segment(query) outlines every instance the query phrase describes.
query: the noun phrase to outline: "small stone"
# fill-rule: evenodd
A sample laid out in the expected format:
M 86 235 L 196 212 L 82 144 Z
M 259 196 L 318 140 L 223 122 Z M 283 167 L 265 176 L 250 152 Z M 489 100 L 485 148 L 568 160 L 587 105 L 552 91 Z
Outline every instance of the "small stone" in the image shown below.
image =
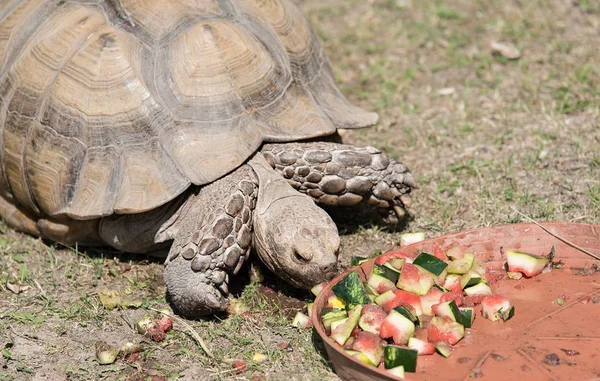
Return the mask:
M 514 45 L 510 43 L 502 42 L 492 42 L 490 46 L 494 54 L 498 54 L 510 60 L 515 60 L 521 58 L 521 53 L 518 48 Z
M 560 350 L 564 352 L 567 356 L 576 356 L 580 354 L 578 351 L 572 349 L 568 349 L 560 348 Z

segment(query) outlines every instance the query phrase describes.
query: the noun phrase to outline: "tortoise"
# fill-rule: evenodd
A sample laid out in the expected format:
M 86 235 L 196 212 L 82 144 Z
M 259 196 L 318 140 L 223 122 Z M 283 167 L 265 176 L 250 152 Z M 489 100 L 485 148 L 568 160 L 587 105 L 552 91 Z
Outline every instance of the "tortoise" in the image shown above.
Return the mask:
M 66 245 L 110 246 L 120 251 L 136 253 L 162 252 L 166 255 L 164 276 L 169 300 L 177 313 L 194 318 L 227 309 L 229 277 L 237 273 L 253 248 L 265 265 L 289 284 L 306 289 L 335 275 L 340 241 L 336 225 L 322 206 L 371 206 L 401 215 L 410 204 L 410 192 L 416 185 L 409 169 L 376 148 L 351 146 L 325 137 L 335 135 L 337 130 L 367 127 L 378 123 L 378 115 L 353 106 L 334 84 L 331 66 L 314 32 L 300 11 L 290 0 L 73 0 L 67 1 L 7 0 L 0 10 L 0 54 L 2 65 L 0 80 L 0 216 L 11 228 Z

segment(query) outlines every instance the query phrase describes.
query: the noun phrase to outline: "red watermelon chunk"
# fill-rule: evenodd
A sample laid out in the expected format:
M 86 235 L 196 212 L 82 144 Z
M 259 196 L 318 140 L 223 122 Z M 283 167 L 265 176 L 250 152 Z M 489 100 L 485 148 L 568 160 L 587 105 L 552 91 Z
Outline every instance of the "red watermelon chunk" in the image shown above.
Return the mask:
M 396 286 L 401 289 L 415 294 L 422 295 L 426 295 L 434 284 L 434 279 L 431 273 L 419 267 L 409 263 L 405 263 L 402 269 Z
M 421 297 L 412 293 L 397 289 L 399 290 L 394 291 L 395 296 L 401 301 L 406 303 L 401 303 L 397 306 L 409 304 L 411 311 L 418 316 L 423 314 L 423 311 L 421 301 Z
M 440 299 L 440 303 L 447 302 L 451 300 L 455 301 L 458 307 L 462 306 L 464 297 L 462 292 L 447 292 L 442 295 Z
M 473 307 L 479 305 L 485 298 L 489 296 L 490 295 L 483 295 L 478 295 L 466 296 L 462 299 L 464 299 L 464 306 L 467 307 Z
M 380 330 L 380 338 L 386 339 L 391 337 L 394 343 L 400 345 L 407 345 L 409 338 L 413 336 L 415 331 L 415 326 L 413 322 L 395 310 L 392 310 L 382 323 Z
M 416 349 L 417 350 L 419 355 L 432 355 L 435 351 L 435 344 L 422 340 L 419 339 L 415 337 L 411 337 L 408 342 L 408 347 L 412 349 Z
M 362 314 L 359 321 L 359 325 L 364 331 L 379 335 L 382 322 L 387 317 L 387 313 L 379 306 L 375 304 L 368 304 L 363 307 Z
M 514 312 L 514 306 L 510 303 L 509 299 L 503 296 L 497 295 L 492 296 L 488 296 L 481 301 L 482 309 L 482 313 L 483 317 L 492 321 L 501 320 L 507 321 L 513 316 Z
M 440 303 L 440 299 L 445 293 L 436 287 L 432 287 L 430 291 L 425 295 L 420 297 L 421 305 L 423 313 L 427 315 L 432 315 L 432 306 L 436 304 Z
M 371 365 L 375 366 L 379 365 L 382 359 L 384 350 L 384 346 L 385 342 L 381 339 L 379 335 L 374 334 L 370 332 L 361 331 L 355 339 L 351 347 L 352 350 L 360 351 L 363 354 L 368 358 Z
M 404 258 L 406 259 L 406 263 L 412 263 L 412 262 L 416 255 L 412 255 L 407 253 L 400 250 L 395 250 L 379 256 L 375 261 L 376 264 L 381 265 L 385 264 L 387 262 L 392 258 Z
M 432 254 L 439 259 L 440 259 L 447 262 L 448 258 L 445 252 L 440 246 L 435 243 L 433 243 L 433 250 Z
M 428 329 L 428 341 L 434 343 L 442 341 L 452 345 L 454 345 L 464 337 L 464 329 L 463 325 L 452 320 L 446 317 L 434 317 L 430 322 Z

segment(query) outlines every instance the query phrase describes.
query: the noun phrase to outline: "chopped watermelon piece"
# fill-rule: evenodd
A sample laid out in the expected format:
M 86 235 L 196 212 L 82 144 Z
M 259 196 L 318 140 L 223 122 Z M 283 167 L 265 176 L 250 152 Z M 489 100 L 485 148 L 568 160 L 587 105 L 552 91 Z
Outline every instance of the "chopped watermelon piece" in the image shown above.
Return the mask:
M 487 284 L 483 283 L 479 283 L 475 285 L 464 289 L 464 293 L 469 296 L 480 295 L 491 295 L 493 294 L 491 289 Z
M 415 326 L 413 322 L 395 310 L 392 310 L 382 323 L 380 330 L 380 338 L 386 339 L 391 337 L 395 344 L 404 345 L 408 343 L 409 338 L 413 336 L 415 331 Z
M 405 377 L 405 373 L 404 366 L 400 365 L 401 366 L 393 367 L 395 368 L 386 369 L 388 373 L 392 375 L 401 379 L 404 379 Z
M 442 295 L 440 299 L 440 303 L 447 302 L 451 300 L 454 300 L 457 305 L 459 307 L 463 305 L 463 301 L 464 297 L 462 292 L 447 292 Z
M 363 353 L 361 352 L 347 348 L 343 350 L 347 355 L 351 356 L 364 363 L 372 366 L 376 366 L 371 362 L 370 358 Z
M 364 331 L 373 333 L 379 335 L 382 322 L 387 317 L 387 313 L 379 306 L 375 304 L 366 304 L 363 308 L 359 321 L 359 325 Z
M 399 366 L 403 366 L 406 372 L 416 372 L 417 360 L 418 354 L 417 350 L 392 345 L 384 346 L 384 364 L 385 368 L 389 369 L 394 368 Z
M 357 305 L 351 309 L 348 313 L 348 318 L 341 320 L 333 322 L 331 326 L 331 336 L 339 345 L 344 345 L 350 336 L 351 336 L 354 329 L 357 325 L 362 311 L 363 305 Z
M 392 269 L 385 266 L 374 264 L 374 265 L 368 280 L 368 284 L 374 289 L 377 294 L 381 294 L 389 290 L 396 289 L 395 283 L 397 282 L 399 274 L 398 272 Z
M 396 285 L 399 288 L 418 295 L 425 295 L 430 290 L 434 283 L 433 275 L 427 271 L 419 267 L 412 264 L 406 263 L 401 270 L 400 276 Z
M 451 354 L 453 349 L 452 346 L 447 343 L 443 341 L 442 341 L 435 343 L 435 347 L 436 351 L 442 355 L 443 357 L 448 358 Z
M 420 298 L 423 314 L 429 315 L 433 315 L 431 307 L 436 304 L 440 304 L 440 298 L 446 293 L 437 288 L 432 286 L 432 289 L 425 295 Z
M 449 264 L 447 268 L 448 273 L 453 274 L 464 274 L 472 268 L 474 260 L 474 255 L 470 253 L 465 253 L 462 258 L 458 259 L 453 259 Z
M 452 345 L 454 345 L 464 337 L 464 326 L 446 317 L 433 317 L 427 329 L 428 333 L 428 341 L 436 343 L 442 341 Z
M 382 361 L 385 341 L 381 339 L 379 335 L 374 334 L 370 332 L 360 331 L 356 337 L 351 347 L 352 350 L 358 351 L 364 354 L 368 359 L 371 365 L 376 366 Z
M 470 307 L 466 307 L 464 308 L 460 308 L 460 312 L 462 317 L 462 323 L 465 328 L 471 328 L 474 320 L 475 318 L 475 313 L 474 308 Z
M 461 324 L 462 324 L 462 316 L 458 307 L 454 300 L 450 300 L 450 301 L 437 304 L 437 305 L 432 306 L 432 312 L 437 316 L 442 317 L 446 317 Z
M 426 253 L 421 253 L 418 257 L 414 259 L 413 264 L 419 266 L 429 272 L 436 276 L 438 276 L 445 270 L 448 265 L 446 262 L 430 254 Z
M 406 261 L 406 258 L 390 258 L 389 261 L 384 264 L 386 266 L 390 266 L 394 269 L 398 271 L 400 271 Z
M 505 321 L 510 319 L 514 314 L 514 306 L 510 303 L 509 299 L 503 296 L 497 295 L 487 297 L 481 302 L 482 308 L 482 313 L 483 317 L 492 321 L 501 320 Z
M 384 254 L 378 257 L 375 261 L 376 264 L 382 265 L 387 262 L 392 258 L 404 258 L 407 264 L 408 263 L 412 263 L 412 262 L 415 257 L 415 256 L 402 251 L 403 250 L 395 250 Z
M 402 290 L 394 290 L 394 294 L 400 301 L 406 303 L 401 303 L 397 306 L 404 305 L 408 305 L 412 307 L 411 311 L 418 316 L 423 314 L 421 303 L 421 297 L 412 293 Z
M 448 261 L 449 258 L 441 247 L 435 243 L 433 243 L 433 247 L 432 254 L 439 259 L 443 261 Z
M 448 274 L 445 280 L 444 279 L 443 287 L 453 292 L 462 293 L 461 278 L 462 276 L 458 274 Z
M 417 232 L 413 233 L 405 233 L 400 235 L 400 246 L 402 247 L 410 245 L 425 240 L 425 232 Z
M 466 307 L 473 307 L 478 305 L 481 304 L 482 300 L 486 298 L 489 295 L 474 295 L 470 296 L 466 296 L 463 298 L 464 302 L 463 305 Z
M 532 277 L 541 273 L 548 264 L 548 259 L 547 257 L 530 254 L 513 250 L 508 250 L 506 253 L 507 263 L 509 272 L 519 272 L 528 277 Z
M 370 301 L 365 291 L 363 284 L 356 271 L 352 271 L 332 287 L 332 289 L 335 295 L 340 298 L 349 306 L 369 303 Z
M 292 324 L 293 327 L 302 328 L 307 328 L 311 326 L 311 321 L 310 317 L 301 312 L 297 312 L 297 313 L 294 318 Z
M 408 342 L 408 346 L 409 348 L 417 350 L 418 354 L 421 355 L 432 355 L 435 351 L 435 347 L 434 343 L 432 343 L 413 337 L 411 337 Z
M 324 282 L 320 283 L 311 288 L 311 292 L 316 296 L 318 296 L 320 292 L 324 289 L 327 284 L 327 282 Z

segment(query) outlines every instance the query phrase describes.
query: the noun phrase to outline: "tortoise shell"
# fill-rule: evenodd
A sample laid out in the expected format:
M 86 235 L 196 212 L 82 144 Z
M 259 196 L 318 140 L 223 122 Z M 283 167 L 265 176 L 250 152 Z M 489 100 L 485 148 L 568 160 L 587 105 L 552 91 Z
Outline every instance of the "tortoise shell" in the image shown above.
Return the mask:
M 356 128 L 376 124 L 378 115 L 365 112 L 351 105 L 336 88 L 327 58 L 308 22 L 294 4 L 286 0 L 147 0 L 71 1 L 7 0 L 0 10 L 0 56 L 2 70 L 0 76 L 0 195 L 40 215 L 64 215 L 77 219 L 89 219 L 114 214 L 131 214 L 150 210 L 175 198 L 192 184 L 200 185 L 214 181 L 239 166 L 266 141 L 288 141 L 332 134 L 338 128 Z

